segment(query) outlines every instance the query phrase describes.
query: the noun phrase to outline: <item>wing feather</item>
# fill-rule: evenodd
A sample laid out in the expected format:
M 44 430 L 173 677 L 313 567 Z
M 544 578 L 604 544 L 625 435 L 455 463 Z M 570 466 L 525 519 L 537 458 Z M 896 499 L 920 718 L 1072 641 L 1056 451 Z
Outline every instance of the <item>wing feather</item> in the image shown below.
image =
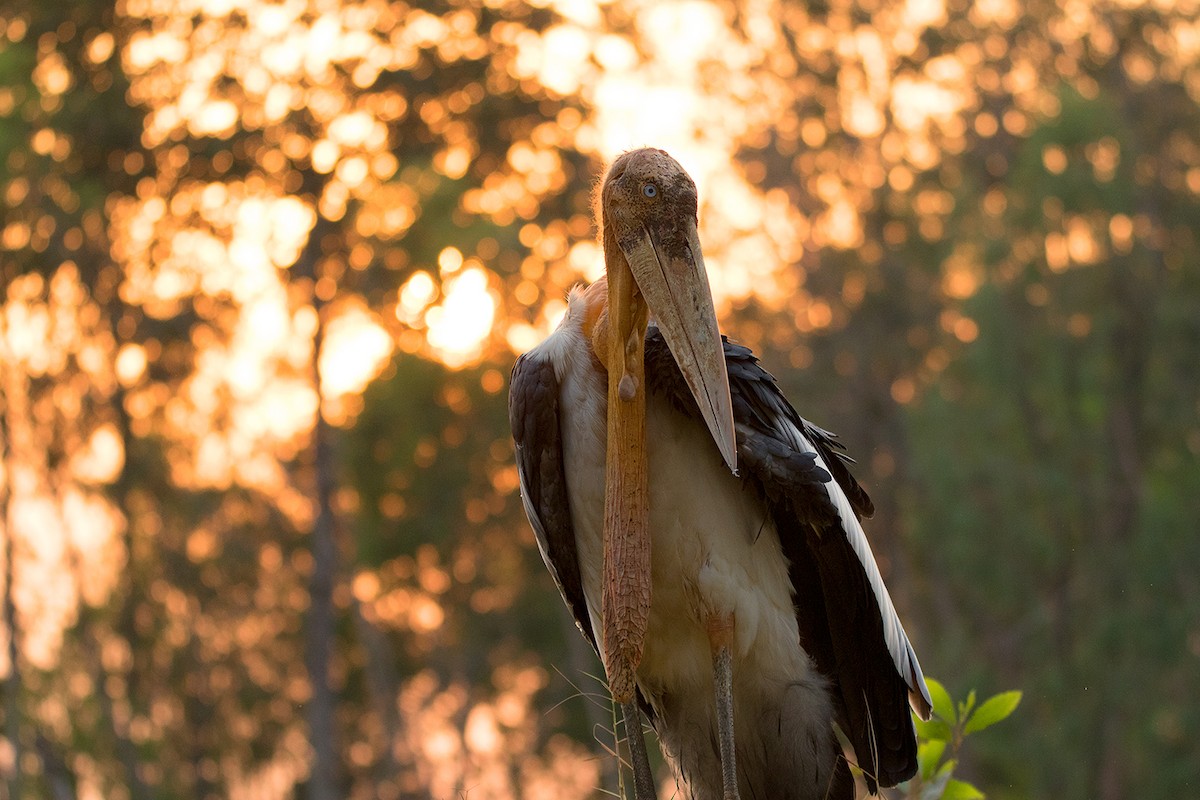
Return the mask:
M 535 351 L 521 356 L 515 364 L 510 381 L 509 412 L 523 505 L 534 531 L 541 555 L 579 629 L 598 653 L 583 589 L 571 517 L 564 466 L 559 408 L 559 384 L 551 360 Z

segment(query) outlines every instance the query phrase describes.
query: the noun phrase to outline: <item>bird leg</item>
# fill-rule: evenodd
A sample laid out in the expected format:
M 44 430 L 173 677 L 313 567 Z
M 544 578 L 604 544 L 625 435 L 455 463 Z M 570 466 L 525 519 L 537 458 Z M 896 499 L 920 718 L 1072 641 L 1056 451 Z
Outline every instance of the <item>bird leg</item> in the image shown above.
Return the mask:
M 650 767 L 648 754 L 642 730 L 640 710 L 636 698 L 628 702 L 621 704 L 634 778 L 634 800 L 656 800 L 653 775 Z
M 714 679 L 716 702 L 719 752 L 722 772 L 723 800 L 739 800 L 735 750 L 732 680 L 732 644 L 734 632 L 734 616 L 732 612 L 727 614 L 715 614 L 707 618 L 706 626 L 713 658 Z

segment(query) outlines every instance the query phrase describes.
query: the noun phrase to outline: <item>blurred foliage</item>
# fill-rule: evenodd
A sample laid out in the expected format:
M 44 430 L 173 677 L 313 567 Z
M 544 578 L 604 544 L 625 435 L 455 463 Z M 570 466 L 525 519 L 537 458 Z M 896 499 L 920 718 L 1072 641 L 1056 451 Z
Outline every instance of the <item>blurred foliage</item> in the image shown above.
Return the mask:
M 1021 715 L 978 740 L 973 733 L 1016 695 L 943 707 L 923 731 L 921 792 L 950 775 L 996 798 L 1186 796 L 1195 792 L 1200 714 L 1198 540 L 1200 420 L 1200 32 L 1196 3 L 833 2 L 804 5 L 707 0 L 356 2 L 227 0 L 13 3 L 0 11 L 0 520 L 6 551 L 3 736 L 0 760 L 8 796 L 284 797 L 311 793 L 315 742 L 308 715 L 315 685 L 306 656 L 320 567 L 331 570 L 337 790 L 344 797 L 591 797 L 612 786 L 611 711 L 593 696 L 599 666 L 562 611 L 523 517 L 505 424 L 505 376 L 513 357 L 551 330 L 568 287 L 600 271 L 588 204 L 603 161 L 625 147 L 658 144 L 678 155 L 701 186 L 702 236 L 724 327 L 760 352 L 805 415 L 841 433 L 879 509 L 868 533 L 924 663 L 951 686 L 1021 686 Z M 334 558 L 321 555 L 313 534 L 324 509 L 333 519 Z

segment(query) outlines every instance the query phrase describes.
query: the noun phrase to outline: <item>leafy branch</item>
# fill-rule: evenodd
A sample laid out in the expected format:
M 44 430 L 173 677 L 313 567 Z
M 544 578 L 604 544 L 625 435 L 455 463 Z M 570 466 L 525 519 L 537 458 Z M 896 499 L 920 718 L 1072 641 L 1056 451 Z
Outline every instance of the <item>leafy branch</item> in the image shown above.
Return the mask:
M 906 797 L 912 800 L 978 800 L 986 796 L 972 784 L 952 777 L 966 738 L 999 722 L 1011 715 L 1020 703 L 1022 694 L 1019 690 L 999 693 L 976 706 L 976 691 L 971 690 L 966 699 L 956 705 L 943 684 L 928 677 L 926 681 L 933 704 L 933 716 L 927 722 L 914 717 L 918 740 L 918 773 L 905 785 Z

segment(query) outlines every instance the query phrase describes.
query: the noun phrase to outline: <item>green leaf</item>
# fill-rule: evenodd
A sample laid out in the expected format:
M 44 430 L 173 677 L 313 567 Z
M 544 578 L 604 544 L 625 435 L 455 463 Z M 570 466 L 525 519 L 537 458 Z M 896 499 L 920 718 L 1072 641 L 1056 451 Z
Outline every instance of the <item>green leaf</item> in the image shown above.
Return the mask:
M 920 742 L 917 755 L 920 774 L 923 780 L 928 780 L 933 774 L 945 750 L 947 742 L 942 740 Z
M 935 679 L 926 677 L 926 682 L 933 705 L 934 714 L 951 724 L 955 723 L 957 719 L 953 702 L 949 694 L 943 685 Z
M 965 725 L 964 733 L 969 734 L 986 728 L 1008 717 L 1017 707 L 1023 695 L 1020 691 L 1010 691 L 993 696 L 983 703 Z
M 916 732 L 921 740 L 931 741 L 940 740 L 944 742 L 950 740 L 952 733 L 950 726 L 945 722 L 939 719 L 932 719 L 928 721 L 921 720 L 914 715 L 913 719 Z
M 950 779 L 946 784 L 945 789 L 942 795 L 942 800 L 981 800 L 986 796 L 972 784 L 954 779 Z

